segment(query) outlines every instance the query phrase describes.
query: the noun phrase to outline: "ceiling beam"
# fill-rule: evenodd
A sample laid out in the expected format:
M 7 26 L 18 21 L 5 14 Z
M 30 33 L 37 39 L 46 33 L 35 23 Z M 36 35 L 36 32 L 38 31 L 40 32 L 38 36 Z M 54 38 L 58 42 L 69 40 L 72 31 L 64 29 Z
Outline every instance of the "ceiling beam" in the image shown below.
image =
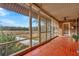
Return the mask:
M 34 5 L 39 8 L 40 8 L 41 12 L 42 11 L 54 19 L 59 22 L 59 20 L 55 18 L 55 17 L 45 10 L 40 6 L 38 4 L 34 3 L 31 3 Z
M 76 19 L 70 19 L 70 20 L 58 21 L 63 23 L 66 22 L 76 22 L 78 20 Z

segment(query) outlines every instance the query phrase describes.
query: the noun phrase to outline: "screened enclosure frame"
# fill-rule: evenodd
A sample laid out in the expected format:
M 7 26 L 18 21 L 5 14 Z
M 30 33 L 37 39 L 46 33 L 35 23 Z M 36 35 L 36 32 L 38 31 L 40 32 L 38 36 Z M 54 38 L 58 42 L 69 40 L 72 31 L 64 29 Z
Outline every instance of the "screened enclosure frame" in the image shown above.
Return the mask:
M 45 16 L 46 16 L 41 14 L 41 12 L 40 12 L 41 10 L 39 10 L 37 12 L 33 12 L 33 10 L 34 10 L 32 6 L 32 4 L 29 4 L 29 6 L 26 5 L 28 7 L 28 9 L 22 6 L 22 5 L 19 5 L 19 4 L 13 4 L 13 5 L 10 4 L 7 4 L 8 5 L 0 4 L 0 5 L 2 8 L 5 8 L 10 10 L 10 8 L 11 8 L 11 11 L 13 9 L 13 11 L 18 12 L 18 13 L 21 13 L 25 15 L 28 15 L 29 19 L 30 46 L 28 48 L 32 48 L 33 46 L 32 46 L 32 13 L 36 13 L 37 14 L 37 20 L 38 20 L 38 34 L 39 34 L 39 37 L 38 38 L 39 38 L 39 42 L 38 42 L 40 44 L 44 42 L 41 42 L 42 39 L 41 37 L 41 18 L 43 17 L 46 20 L 46 28 L 45 28 L 46 29 L 46 40 L 45 41 L 47 41 L 54 37 L 52 37 L 54 34 L 57 34 L 53 32 L 53 34 L 51 32 L 55 30 L 52 30 L 51 28 L 53 27 L 51 25 L 53 25 L 51 22 L 55 23 L 56 24 L 56 22 L 53 21 L 54 19 L 51 18 L 51 17 L 48 18 L 48 17 Z M 6 45 L 6 51 L 7 51 L 7 44 L 10 44 L 10 43 L 15 43 L 15 42 L 24 41 L 24 40 L 18 40 L 18 41 L 11 41 L 11 42 L 0 43 L 0 47 L 1 45 Z M 50 27 L 50 32 L 49 32 L 50 33 L 50 36 L 49 36 L 50 38 L 49 39 L 47 39 L 47 35 L 48 35 L 48 26 L 47 26 L 48 21 L 49 21 L 49 24 L 50 24 L 49 28 Z M 21 11 L 20 10 L 18 10 L 18 8 L 17 8 L 18 6 L 20 7 L 20 6 L 23 7 L 22 9 L 20 8 L 21 9 Z M 15 9 L 12 8 L 15 7 Z M 6 55 L 7 55 L 7 52 L 6 52 Z M 26 11 L 28 10 L 29 12 Z M 17 11 L 15 11 L 17 9 Z M 26 12 L 25 14 L 24 12 Z M 8 7 L 8 6 L 10 6 Z M 11 6 L 13 6 L 11 7 Z M 37 13 L 37 12 L 39 12 Z M 27 14 L 27 13 L 29 13 Z M 47 20 L 49 20 L 47 21 Z M 27 40 L 25 39 L 25 40 Z M 36 10 L 35 10 L 36 11 Z M 23 13 L 22 13 L 23 12 Z

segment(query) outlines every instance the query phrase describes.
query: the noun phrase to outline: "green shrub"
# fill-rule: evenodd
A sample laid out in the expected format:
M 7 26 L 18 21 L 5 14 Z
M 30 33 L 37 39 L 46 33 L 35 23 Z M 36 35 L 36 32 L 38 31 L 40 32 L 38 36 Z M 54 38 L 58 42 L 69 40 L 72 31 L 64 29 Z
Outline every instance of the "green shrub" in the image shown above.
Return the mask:
M 74 38 L 76 41 L 77 43 L 79 39 L 79 35 L 73 35 L 72 38 Z
M 18 42 L 14 43 L 11 43 L 7 44 L 7 55 L 9 55 L 16 52 L 21 50 L 25 48 L 26 46 L 27 48 L 27 46 Z M 8 34 L 7 34 L 2 31 L 1 30 L 0 39 L 0 43 L 10 42 L 11 41 L 15 41 L 16 39 L 15 40 L 16 37 L 17 36 L 12 33 Z M 6 55 L 6 45 L 1 45 L 0 48 L 1 46 L 0 51 L 0 55 Z M 5 52 L 2 52 L 3 51 Z
M 16 37 L 15 35 L 12 34 L 14 33 L 6 34 L 2 31 L 1 30 L 0 39 L 0 43 L 9 42 L 10 41 L 14 41 Z

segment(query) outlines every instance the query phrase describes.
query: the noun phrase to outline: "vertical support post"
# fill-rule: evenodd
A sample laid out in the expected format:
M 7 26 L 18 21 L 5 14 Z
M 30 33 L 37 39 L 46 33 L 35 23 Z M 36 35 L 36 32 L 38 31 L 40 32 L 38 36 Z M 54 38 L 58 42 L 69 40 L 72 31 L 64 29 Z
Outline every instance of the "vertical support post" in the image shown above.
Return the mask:
M 30 31 L 30 47 L 32 47 L 32 4 L 30 4 L 29 16 L 29 17 L 30 22 L 29 20 L 30 29 L 29 27 Z
M 77 35 L 79 35 L 79 16 L 77 19 Z
M 46 41 L 47 39 L 47 18 L 46 20 Z
M 75 34 L 77 35 L 78 34 L 77 31 L 77 18 L 76 21 L 76 29 Z
M 53 21 L 53 38 L 54 36 L 54 19 Z
M 38 15 L 39 25 L 38 24 L 39 36 L 39 43 L 41 43 L 41 26 L 40 19 L 40 15 Z
M 50 40 L 52 38 L 51 35 L 51 18 L 50 21 Z
M 68 30 L 69 35 L 68 33 L 69 37 L 71 34 L 70 29 L 71 31 L 70 26 L 70 21 L 68 24 L 69 29 Z
M 7 56 L 7 55 L 8 49 L 7 51 L 8 47 L 8 44 L 5 44 L 5 51 L 6 51 L 5 55 Z

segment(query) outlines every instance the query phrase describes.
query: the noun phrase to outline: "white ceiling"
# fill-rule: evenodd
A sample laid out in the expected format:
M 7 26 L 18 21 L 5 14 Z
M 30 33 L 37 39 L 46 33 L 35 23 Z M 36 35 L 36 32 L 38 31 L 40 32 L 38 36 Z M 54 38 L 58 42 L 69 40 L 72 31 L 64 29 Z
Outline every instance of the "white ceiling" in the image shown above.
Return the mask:
M 42 6 L 42 8 L 48 12 L 60 21 L 64 20 L 64 17 L 67 17 L 67 20 L 74 19 L 76 19 L 78 17 L 79 13 L 79 4 L 77 3 L 43 3 Z

